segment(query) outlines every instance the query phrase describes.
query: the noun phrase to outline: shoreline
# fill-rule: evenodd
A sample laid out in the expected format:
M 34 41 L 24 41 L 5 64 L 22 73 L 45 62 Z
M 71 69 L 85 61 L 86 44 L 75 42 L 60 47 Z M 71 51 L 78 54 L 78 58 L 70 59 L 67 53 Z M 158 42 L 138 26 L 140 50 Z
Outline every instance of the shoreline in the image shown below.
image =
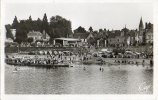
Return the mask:
M 67 57 L 67 58 L 63 60 L 71 63 L 68 64 L 72 65 L 70 64 L 75 64 L 77 63 L 87 65 L 93 64 L 102 65 L 138 65 L 149 66 L 153 67 L 154 66 L 150 64 L 151 59 L 147 59 L 139 58 L 140 59 L 132 58 L 110 58 L 96 57 L 92 57 L 87 59 L 89 60 L 83 60 L 82 57 L 77 57 L 77 56 L 75 57 L 73 56 L 74 59 L 71 60 L 72 56 L 62 56 L 64 57 L 62 58 Z M 17 57 L 17 59 L 25 57 L 31 59 L 36 59 L 34 58 L 38 56 L 38 58 L 44 58 L 44 59 L 48 57 L 50 55 L 27 55 L 25 54 L 21 55 L 17 54 L 17 55 L 12 53 L 11 54 L 7 54 L 7 57 L 8 55 L 9 59 L 12 59 L 12 57 L 16 59 Z M 50 57 L 49 59 L 51 59 Z

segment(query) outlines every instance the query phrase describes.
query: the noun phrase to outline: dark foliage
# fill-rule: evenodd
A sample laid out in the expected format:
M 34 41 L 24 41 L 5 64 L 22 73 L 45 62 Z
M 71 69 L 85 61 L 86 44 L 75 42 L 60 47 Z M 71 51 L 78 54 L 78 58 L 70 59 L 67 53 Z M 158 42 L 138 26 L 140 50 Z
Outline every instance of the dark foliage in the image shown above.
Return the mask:
M 33 37 L 32 39 L 31 37 L 27 39 L 27 42 L 32 43 L 33 41 Z
M 6 38 L 10 38 L 14 40 L 13 33 L 12 35 L 10 28 L 11 30 L 11 25 L 9 24 L 7 25 L 5 25 L 6 31 Z
M 12 24 L 12 28 L 17 29 L 19 21 L 18 23 L 18 21 L 16 15 L 15 17 Z
M 16 16 L 15 17 L 13 21 L 12 25 L 6 25 L 7 34 L 6 32 L 7 37 L 14 37 L 9 33 L 11 33 L 10 30 L 11 28 L 16 29 L 16 37 L 15 41 L 19 43 L 27 41 L 27 33 L 30 31 L 38 31 L 43 32 L 45 30 L 46 34 L 47 32 L 50 37 L 52 41 L 53 38 L 60 37 L 67 37 L 72 34 L 71 26 L 71 22 L 60 16 L 52 16 L 50 19 L 50 24 L 48 21 L 46 13 L 45 13 L 42 20 L 39 18 L 36 20 L 32 20 L 32 18 L 30 15 L 29 18 L 26 20 L 20 20 L 20 23 L 18 20 Z
M 61 37 L 67 37 L 71 34 L 72 34 L 71 26 L 71 22 L 70 21 L 65 19 L 66 18 L 61 18 L 63 17 L 56 15 L 58 16 L 52 16 L 50 19 L 50 23 L 49 34 L 52 38 Z
M 90 25 L 89 32 L 93 32 L 93 29 Z
M 86 29 L 80 26 L 78 28 L 74 30 L 74 33 L 86 33 L 88 31 L 84 30 Z

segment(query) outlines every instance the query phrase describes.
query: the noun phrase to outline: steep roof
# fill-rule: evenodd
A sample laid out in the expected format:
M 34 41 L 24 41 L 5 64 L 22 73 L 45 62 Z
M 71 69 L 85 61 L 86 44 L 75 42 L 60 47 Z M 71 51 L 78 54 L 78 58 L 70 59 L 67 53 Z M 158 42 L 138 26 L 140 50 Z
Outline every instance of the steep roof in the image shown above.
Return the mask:
M 142 22 L 142 17 L 141 17 L 139 25 L 139 28 L 144 28 L 143 21 Z

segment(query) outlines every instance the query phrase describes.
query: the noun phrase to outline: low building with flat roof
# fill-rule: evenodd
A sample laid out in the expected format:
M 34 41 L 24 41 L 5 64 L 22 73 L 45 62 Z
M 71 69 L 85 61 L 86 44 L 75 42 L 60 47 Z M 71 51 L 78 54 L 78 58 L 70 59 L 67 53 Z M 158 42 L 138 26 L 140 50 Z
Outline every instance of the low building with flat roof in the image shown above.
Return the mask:
M 60 45 L 66 47 L 67 46 L 78 47 L 80 45 L 78 43 L 81 41 L 79 39 L 71 38 L 55 38 L 53 42 L 54 42 L 54 45 Z

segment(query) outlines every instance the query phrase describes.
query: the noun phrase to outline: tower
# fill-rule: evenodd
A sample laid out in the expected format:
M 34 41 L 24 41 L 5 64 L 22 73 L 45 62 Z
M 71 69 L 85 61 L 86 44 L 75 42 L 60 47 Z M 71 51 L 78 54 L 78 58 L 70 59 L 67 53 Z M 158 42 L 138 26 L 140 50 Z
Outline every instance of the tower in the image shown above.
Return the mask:
M 142 17 L 141 17 L 139 25 L 139 31 L 143 31 L 144 27 L 142 19 Z
M 144 27 L 142 19 L 142 17 L 141 17 L 139 25 L 139 43 L 141 44 L 145 42 L 145 36 Z

